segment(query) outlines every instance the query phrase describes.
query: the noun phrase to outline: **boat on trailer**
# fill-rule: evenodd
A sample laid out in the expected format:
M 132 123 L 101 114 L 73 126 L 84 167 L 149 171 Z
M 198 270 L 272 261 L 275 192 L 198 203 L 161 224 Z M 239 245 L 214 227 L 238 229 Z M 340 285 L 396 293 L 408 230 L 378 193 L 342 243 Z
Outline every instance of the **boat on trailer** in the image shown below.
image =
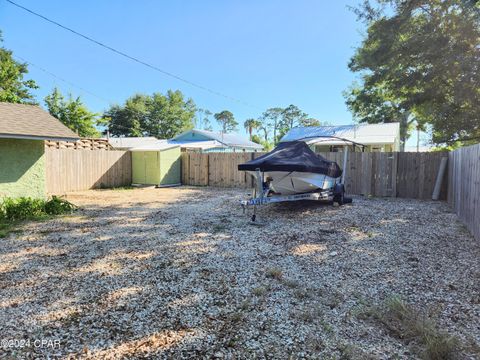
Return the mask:
M 255 178 L 255 184 L 253 197 L 242 202 L 244 209 L 248 206 L 254 206 L 254 213 L 252 217 L 252 222 L 256 219 L 255 206 L 277 202 L 307 200 L 321 201 L 342 204 L 352 201 L 344 196 L 345 192 L 344 182 L 345 178 L 345 169 L 341 169 L 337 163 L 326 159 L 312 151 L 305 141 L 282 142 L 271 152 L 238 166 L 238 170 L 247 172 Z M 346 165 L 347 152 L 345 148 L 344 159 Z

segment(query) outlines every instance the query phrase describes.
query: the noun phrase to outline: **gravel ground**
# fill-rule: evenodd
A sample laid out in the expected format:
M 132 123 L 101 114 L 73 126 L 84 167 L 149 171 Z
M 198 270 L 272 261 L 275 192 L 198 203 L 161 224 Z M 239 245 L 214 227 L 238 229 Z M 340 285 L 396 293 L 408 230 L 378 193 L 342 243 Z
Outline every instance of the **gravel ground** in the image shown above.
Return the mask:
M 177 358 L 372 358 L 416 358 L 411 344 L 395 336 L 378 321 L 358 316 L 363 307 L 377 305 L 397 294 L 421 312 L 436 319 L 439 328 L 458 337 L 463 345 L 460 358 L 477 358 L 480 340 L 480 244 L 471 237 L 445 203 L 399 199 L 372 199 L 354 198 L 354 204 L 340 207 L 307 203 L 273 204 L 262 208 L 259 216 L 264 225 L 251 226 L 248 216 L 242 214 L 238 201 L 246 196 L 246 191 L 205 188 L 173 188 L 165 189 L 105 190 L 69 194 L 68 199 L 82 207 L 74 215 L 41 222 L 24 224 L 23 231 L 0 240 L 0 339 L 26 342 L 0 348 L 0 358 L 125 358 L 132 357 Z

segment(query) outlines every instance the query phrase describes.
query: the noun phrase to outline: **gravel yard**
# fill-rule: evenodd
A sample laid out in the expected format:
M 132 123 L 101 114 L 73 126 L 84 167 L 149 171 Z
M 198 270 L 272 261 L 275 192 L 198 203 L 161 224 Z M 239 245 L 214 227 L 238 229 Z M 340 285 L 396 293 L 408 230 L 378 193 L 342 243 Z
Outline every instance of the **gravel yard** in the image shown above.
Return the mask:
M 246 191 L 208 188 L 172 188 L 168 189 L 104 190 L 71 193 L 67 198 L 82 208 L 71 216 L 25 224 L 20 231 L 0 240 L 0 338 L 4 340 L 25 339 L 26 346 L 2 346 L 0 357 L 124 358 L 128 357 L 241 359 L 246 358 L 317 358 L 358 359 L 395 358 L 408 359 L 422 356 L 416 339 L 399 335 L 365 310 L 378 307 L 394 296 L 401 298 L 425 318 L 433 319 L 439 329 L 457 337 L 461 345 L 460 358 L 480 358 L 480 243 L 471 237 L 445 203 L 399 199 L 374 199 L 354 198 L 354 204 L 338 207 L 308 203 L 273 204 L 262 208 L 259 216 L 264 226 L 253 226 L 241 210 L 238 201 L 246 196 Z M 39 345 L 35 340 L 60 341 L 58 346 Z

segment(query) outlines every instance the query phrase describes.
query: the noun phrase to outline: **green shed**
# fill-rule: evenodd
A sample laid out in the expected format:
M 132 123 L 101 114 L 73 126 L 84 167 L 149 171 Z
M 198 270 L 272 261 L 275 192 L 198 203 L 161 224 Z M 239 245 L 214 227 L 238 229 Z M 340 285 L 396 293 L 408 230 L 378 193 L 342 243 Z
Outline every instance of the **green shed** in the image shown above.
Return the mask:
M 172 144 L 166 141 L 160 141 L 156 143 L 131 149 L 132 155 L 132 181 L 133 185 L 149 185 L 166 186 L 181 185 L 181 152 L 179 144 Z

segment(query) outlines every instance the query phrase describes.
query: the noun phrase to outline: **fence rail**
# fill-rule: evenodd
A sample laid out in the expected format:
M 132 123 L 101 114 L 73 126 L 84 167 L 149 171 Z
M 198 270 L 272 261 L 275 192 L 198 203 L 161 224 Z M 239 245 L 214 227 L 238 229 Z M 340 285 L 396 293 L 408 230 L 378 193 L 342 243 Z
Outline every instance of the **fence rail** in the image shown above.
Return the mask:
M 449 153 L 449 167 L 448 176 L 449 180 L 448 201 L 458 216 L 477 239 L 480 240 L 480 144 L 458 149 Z
M 84 190 L 107 187 L 117 187 L 131 184 L 131 153 L 123 151 L 87 150 L 61 149 L 45 148 L 46 166 L 47 194 L 62 194 L 66 192 Z
M 349 194 L 427 199 L 431 198 L 440 163 L 442 157 L 449 156 L 445 153 L 363 153 L 357 152 L 349 154 L 346 169 L 346 192 Z M 261 155 L 263 153 L 213 153 L 209 154 L 193 153 L 182 153 L 182 183 L 188 185 L 249 188 L 253 185 L 251 176 L 245 172 L 236 170 L 238 165 Z M 319 153 L 325 158 L 335 161 L 343 168 L 343 153 Z M 441 199 L 447 199 L 447 177 L 445 176 L 441 193 Z

